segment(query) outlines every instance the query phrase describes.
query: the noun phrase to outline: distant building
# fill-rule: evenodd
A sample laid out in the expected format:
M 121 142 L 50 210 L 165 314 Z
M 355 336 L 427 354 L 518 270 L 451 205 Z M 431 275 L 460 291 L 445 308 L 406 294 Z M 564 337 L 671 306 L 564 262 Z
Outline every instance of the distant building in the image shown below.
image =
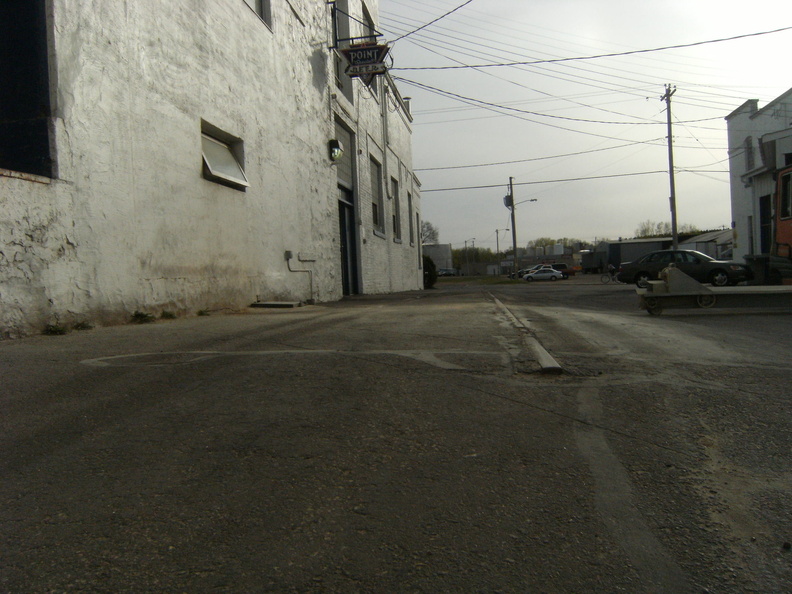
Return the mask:
M 723 259 L 728 260 L 733 258 L 733 232 L 729 229 L 723 230 L 709 231 L 684 240 L 679 240 L 679 249 L 695 250 L 706 254 L 716 259 Z
M 410 290 L 423 288 L 420 245 L 420 186 L 412 171 L 411 118 L 408 106 L 387 74 L 375 76 L 369 84 L 345 74 L 346 61 L 341 51 L 353 42 L 377 40 L 378 0 L 313 1 L 219 0 L 197 3 L 30 0 L 3 3 L 0 12 L 2 78 L 0 97 L 0 338 L 39 331 L 48 323 L 123 323 L 133 311 L 182 313 L 244 307 L 258 300 L 331 301 L 348 294 Z
M 729 161 L 734 242 L 734 256 L 740 258 L 755 254 L 766 254 L 771 251 L 773 219 L 773 196 L 775 189 L 775 176 L 779 170 L 792 164 L 792 88 L 760 109 L 756 99 L 747 101 L 726 117 L 728 134 Z

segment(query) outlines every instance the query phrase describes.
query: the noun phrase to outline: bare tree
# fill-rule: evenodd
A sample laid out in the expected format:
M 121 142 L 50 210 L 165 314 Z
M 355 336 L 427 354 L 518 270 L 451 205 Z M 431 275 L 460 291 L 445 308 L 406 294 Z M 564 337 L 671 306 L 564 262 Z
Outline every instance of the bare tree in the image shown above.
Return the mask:
M 635 232 L 637 238 L 670 236 L 672 231 L 670 222 L 656 222 L 648 220 L 639 224 Z M 699 231 L 695 225 L 689 224 L 681 224 L 677 230 L 681 233 L 698 233 Z
M 671 234 L 671 226 L 669 222 L 656 222 L 649 220 L 647 220 L 639 224 L 639 225 L 635 232 L 635 236 L 639 238 L 665 236 Z
M 438 228 L 428 221 L 421 221 L 421 244 L 435 244 L 439 243 L 439 232 Z

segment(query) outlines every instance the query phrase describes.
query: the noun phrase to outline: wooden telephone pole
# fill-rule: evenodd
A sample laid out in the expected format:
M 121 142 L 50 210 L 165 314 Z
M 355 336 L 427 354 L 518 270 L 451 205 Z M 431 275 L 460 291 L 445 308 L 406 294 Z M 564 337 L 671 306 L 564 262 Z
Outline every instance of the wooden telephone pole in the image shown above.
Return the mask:
M 671 97 L 676 93 L 676 87 L 672 89 L 671 85 L 666 85 L 664 95 L 659 98 L 667 103 L 667 123 L 668 145 L 669 172 L 670 184 L 670 201 L 671 219 L 673 250 L 678 249 L 678 234 L 676 204 L 675 180 L 674 173 L 673 148 L 672 132 L 671 109 Z
M 509 194 L 511 210 L 511 227 L 512 231 L 513 253 L 514 260 L 513 261 L 513 270 L 515 277 L 518 270 L 517 252 L 516 233 L 515 206 L 513 184 L 513 177 L 509 177 Z

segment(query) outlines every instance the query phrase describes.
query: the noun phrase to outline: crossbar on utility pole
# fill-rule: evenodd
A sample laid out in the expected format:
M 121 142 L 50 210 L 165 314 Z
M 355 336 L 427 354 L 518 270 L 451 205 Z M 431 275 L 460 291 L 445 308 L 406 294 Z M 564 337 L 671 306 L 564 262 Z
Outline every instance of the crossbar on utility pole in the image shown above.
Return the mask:
M 670 202 L 673 250 L 678 249 L 678 234 L 676 204 L 675 180 L 674 173 L 673 148 L 671 110 L 671 98 L 676 91 L 676 86 L 672 90 L 671 85 L 666 85 L 664 95 L 659 98 L 667 103 L 667 123 L 668 145 L 669 174 L 670 184 Z

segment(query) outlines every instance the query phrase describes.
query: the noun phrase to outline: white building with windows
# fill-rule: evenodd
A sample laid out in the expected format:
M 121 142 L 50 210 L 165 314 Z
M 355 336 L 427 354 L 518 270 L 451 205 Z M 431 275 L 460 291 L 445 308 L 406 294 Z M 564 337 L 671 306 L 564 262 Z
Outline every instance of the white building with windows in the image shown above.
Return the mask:
M 376 76 L 369 86 L 344 74 L 345 61 L 339 50 L 353 43 L 377 40 L 378 0 L 229 0 L 102 2 L 91 0 L 34 0 L 0 4 L 0 50 L 5 71 L 0 84 L 0 338 L 41 331 L 47 324 L 109 324 L 127 321 L 133 312 L 190 314 L 200 310 L 243 308 L 257 301 L 333 301 L 350 294 L 422 289 L 420 242 L 420 189 L 411 162 L 411 118 L 408 107 L 387 75 Z
M 773 195 L 778 171 L 792 164 L 792 88 L 760 109 L 757 100 L 748 100 L 727 117 L 731 198 L 734 237 L 733 254 L 735 258 L 770 253 L 773 239 Z

